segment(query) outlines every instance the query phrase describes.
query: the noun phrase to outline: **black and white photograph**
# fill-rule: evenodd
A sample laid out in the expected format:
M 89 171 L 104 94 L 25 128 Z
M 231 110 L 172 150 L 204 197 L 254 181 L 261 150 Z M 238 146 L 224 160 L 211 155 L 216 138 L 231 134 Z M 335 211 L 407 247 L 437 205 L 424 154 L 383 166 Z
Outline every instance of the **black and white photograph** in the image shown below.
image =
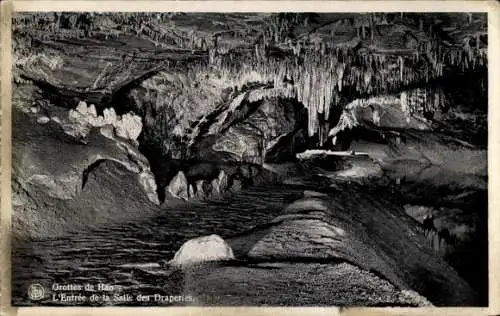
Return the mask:
M 55 12 L 13 12 L 12 18 L 11 297 L 12 306 L 151 306 L 402 307 L 487 307 L 489 303 L 488 223 L 488 12 L 317 12 L 306 12 Z

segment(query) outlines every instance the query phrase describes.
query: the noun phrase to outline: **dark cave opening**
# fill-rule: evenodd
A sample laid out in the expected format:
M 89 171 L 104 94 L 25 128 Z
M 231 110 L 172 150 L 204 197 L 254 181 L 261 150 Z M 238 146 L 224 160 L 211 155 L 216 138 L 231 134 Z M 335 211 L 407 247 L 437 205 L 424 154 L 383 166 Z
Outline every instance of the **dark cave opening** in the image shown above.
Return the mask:
M 145 155 L 149 162 L 157 184 L 157 191 L 160 201 L 165 201 L 165 188 L 179 171 L 183 171 L 190 182 L 196 180 L 213 178 L 221 170 L 225 170 L 237 168 L 261 168 L 263 166 L 236 160 L 230 155 L 226 155 L 222 152 L 207 152 L 205 148 L 210 148 L 215 140 L 215 135 L 207 135 L 210 125 L 224 109 L 224 107 L 204 118 L 206 124 L 201 126 L 199 136 L 195 139 L 202 141 L 187 149 L 182 149 L 184 159 L 173 158 L 165 153 L 160 140 L 154 136 L 158 135 L 155 129 L 149 130 L 145 126 L 139 138 L 139 150 Z M 309 148 L 312 138 L 307 135 L 307 111 L 301 103 L 294 99 L 287 99 L 277 98 L 272 101 L 278 106 L 286 106 L 285 115 L 282 119 L 288 122 L 295 122 L 295 127 L 286 135 L 280 138 L 273 147 L 262 157 L 264 162 L 283 163 L 296 160 L 295 154 Z M 264 100 L 254 102 L 242 105 L 242 113 L 236 113 L 230 124 L 222 128 L 220 134 L 232 127 L 248 124 L 246 120 L 258 111 Z M 250 185 L 252 180 L 235 173 L 236 178 L 246 185 Z M 134 101 L 124 96 L 121 104 L 128 102 L 134 105 Z M 144 109 L 149 104 L 145 102 L 142 109 L 142 114 L 150 110 Z M 199 168 L 203 165 L 207 168 Z M 179 138 L 179 142 L 184 141 Z

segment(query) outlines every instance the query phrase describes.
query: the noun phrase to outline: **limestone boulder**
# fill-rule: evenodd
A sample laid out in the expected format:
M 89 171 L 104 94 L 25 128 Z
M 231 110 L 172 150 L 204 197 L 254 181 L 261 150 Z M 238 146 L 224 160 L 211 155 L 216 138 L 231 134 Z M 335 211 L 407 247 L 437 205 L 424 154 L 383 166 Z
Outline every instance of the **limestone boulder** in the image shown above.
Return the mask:
M 94 104 L 92 104 L 88 107 L 87 112 L 88 116 L 96 118 L 98 117 L 96 108 Z
M 217 235 L 213 234 L 214 235 L 205 236 L 192 239 L 183 244 L 183 245 L 176 253 L 173 259 L 169 263 L 170 265 L 179 267 L 213 261 L 219 261 L 235 259 L 232 249 L 224 239 Z
M 202 199 L 206 197 L 208 192 L 206 192 L 207 185 L 205 180 L 197 180 L 195 184 L 195 197 L 198 199 Z

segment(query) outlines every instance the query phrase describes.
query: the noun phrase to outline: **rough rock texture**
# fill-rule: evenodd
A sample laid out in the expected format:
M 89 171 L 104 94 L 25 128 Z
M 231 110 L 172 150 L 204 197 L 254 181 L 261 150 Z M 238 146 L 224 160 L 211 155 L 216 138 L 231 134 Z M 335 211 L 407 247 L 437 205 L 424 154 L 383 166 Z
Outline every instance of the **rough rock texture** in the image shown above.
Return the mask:
M 425 114 L 441 111 L 446 105 L 446 101 L 444 93 L 441 89 L 433 89 L 429 88 L 425 89 L 417 88 L 418 89 L 406 90 L 397 95 L 384 95 L 376 96 L 364 99 L 357 99 L 346 105 L 336 126 L 329 131 L 329 136 L 334 136 L 344 129 L 352 128 L 358 125 L 376 127 L 382 129 L 388 129 L 399 130 L 403 129 L 432 130 L 432 120 L 426 118 Z
M 158 205 L 160 203 L 157 192 L 157 187 L 156 182 L 154 176 L 150 170 L 148 169 L 144 169 L 139 173 L 138 178 L 138 180 L 141 187 L 143 188 L 146 195 L 149 200 L 154 203 Z
M 204 136 L 209 144 L 207 150 L 202 150 L 196 154 L 199 158 L 222 157 L 226 159 L 258 164 L 262 164 L 269 152 L 277 151 L 277 147 L 283 147 L 287 145 L 287 140 L 296 133 L 298 129 L 304 126 L 304 116 L 302 112 L 303 108 L 292 100 L 270 99 L 251 104 L 238 105 L 223 112 L 211 121 L 209 126 L 199 128 L 209 130 Z M 300 148 L 289 148 L 288 156 Z M 203 148 L 208 146 L 204 144 L 199 144 Z M 213 137 L 206 137 L 213 134 Z
M 435 305 L 467 305 L 475 302 L 475 295 L 466 282 L 462 280 L 454 270 L 437 256 L 429 246 L 422 229 L 409 217 L 404 216 L 404 211 L 375 197 L 369 196 L 348 197 L 349 189 L 335 193 L 328 197 L 324 196 L 306 197 L 289 205 L 280 216 L 267 225 L 253 230 L 241 236 L 228 240 L 234 251 L 237 258 L 247 257 L 253 260 L 263 261 L 304 260 L 342 260 L 383 277 L 390 281 L 397 288 L 414 290 L 426 297 Z
M 421 183 L 426 182 L 430 184 L 438 185 L 455 184 L 464 187 L 473 187 L 481 189 L 487 189 L 487 150 L 473 146 L 469 146 L 453 139 L 449 139 L 445 136 L 437 133 L 412 132 L 408 132 L 405 137 L 404 142 L 392 141 L 388 151 L 388 155 L 387 159 L 382 158 L 381 161 L 382 168 L 386 170 L 388 174 L 393 173 L 407 180 Z
M 96 129 L 91 129 L 85 138 L 76 138 L 66 133 L 60 124 L 52 120 L 43 125 L 36 123 L 35 114 L 29 114 L 21 111 L 19 106 L 15 104 L 13 110 L 13 179 L 15 183 L 14 198 L 17 204 L 14 212 L 16 221 L 20 225 L 34 225 L 34 221 L 40 220 L 38 227 L 50 226 L 55 217 L 48 214 L 58 210 L 51 210 L 53 204 L 69 203 L 75 211 L 74 203 L 78 200 L 83 204 L 75 209 L 79 209 L 87 202 L 81 200 L 86 191 L 86 187 L 95 168 L 109 161 L 117 162 L 126 170 L 127 178 L 132 177 L 130 184 L 120 186 L 112 184 L 122 189 L 134 183 L 137 188 L 133 189 L 126 201 L 135 195 L 142 196 L 136 201 L 147 201 L 145 206 L 152 202 L 157 204 L 156 186 L 147 160 L 135 147 L 122 140 L 114 138 L 110 139 L 105 137 Z M 63 220 L 84 222 L 91 219 L 85 216 L 81 219 L 77 218 L 67 218 L 73 211 L 68 211 L 67 215 L 63 215 Z M 30 227 L 30 232 L 36 234 L 42 232 L 34 227 Z M 96 207 L 97 200 L 88 205 L 89 209 Z M 116 209 L 120 203 L 115 206 L 110 209 Z M 52 228 L 46 227 L 50 233 Z M 69 223 L 68 228 L 73 226 Z
M 423 225 L 426 230 L 426 234 L 433 249 L 444 257 L 452 255 L 458 249 L 464 245 L 471 243 L 477 234 L 479 214 L 466 211 L 462 209 L 443 207 L 433 207 L 418 205 L 410 205 L 408 204 L 404 206 L 405 212 Z
M 473 145 L 440 132 L 421 131 L 408 129 L 397 133 L 385 132 L 382 140 L 372 140 L 365 138 L 354 138 L 350 140 L 347 149 L 350 151 L 366 153 L 380 166 L 384 175 L 400 182 L 418 184 L 425 186 L 443 187 L 448 186 L 483 190 L 487 190 L 487 150 L 479 146 Z M 363 135 L 366 130 L 362 129 L 354 132 L 358 135 Z
M 224 198 L 232 193 L 236 192 L 249 185 L 258 185 L 271 182 L 276 183 L 281 178 L 277 174 L 259 166 L 248 164 L 233 164 L 210 162 L 190 162 L 173 176 L 165 188 L 166 198 L 170 197 L 178 199 L 203 201 L 206 200 L 219 200 Z
M 87 175 L 88 179 L 85 186 L 79 194 L 71 199 L 62 199 L 51 196 L 46 190 L 27 188 L 17 181 L 13 182 L 13 238 L 41 238 L 62 236 L 75 231 L 88 230 L 94 228 L 101 228 L 105 225 L 144 219 L 145 216 L 154 214 L 156 207 L 147 197 L 144 191 L 140 188 L 136 174 L 128 170 L 121 164 L 111 160 L 104 160 L 93 168 Z
M 209 195 L 209 194 L 206 189 L 207 188 L 205 180 L 197 180 L 195 190 L 196 190 L 195 197 L 199 199 L 202 199 Z
M 113 139 L 115 135 L 114 130 L 112 125 L 105 125 L 99 129 L 101 134 L 102 135 L 107 138 L 112 139 Z
M 84 185 L 83 175 L 85 170 L 94 163 L 100 160 L 114 160 L 122 164 L 131 171 L 138 173 L 140 168 L 136 162 L 129 160 L 126 153 L 114 142 L 103 138 L 94 130 L 89 134 L 86 140 L 92 143 L 92 146 L 88 146 L 69 136 L 64 136 L 62 129 L 57 123 L 52 122 L 40 127 L 32 123 L 32 119 L 25 114 L 17 112 L 14 116 L 13 121 L 15 132 L 13 137 L 15 146 L 13 152 L 14 165 L 13 170 L 16 174 L 15 178 L 25 185 L 40 185 L 45 187 L 52 196 L 65 199 L 71 198 L 77 195 Z M 61 156 L 61 147 L 65 145 L 72 148 L 70 152 L 66 152 Z
M 212 180 L 211 184 L 212 184 L 213 195 L 220 195 L 222 194 L 227 190 L 228 186 L 228 177 L 224 170 L 221 170 L 221 171 L 216 179 Z
M 241 304 L 241 297 L 244 297 L 247 306 L 261 306 L 266 305 L 279 306 L 401 306 L 428 307 L 432 305 L 428 300 L 413 291 L 399 290 L 386 280 L 374 274 L 347 263 L 270 262 L 245 265 L 231 265 L 205 266 L 186 271 L 183 292 L 197 297 L 196 305 L 236 306 Z
M 138 116 L 130 114 L 124 114 L 121 118 L 121 120 L 119 120 L 115 123 L 116 135 L 123 138 L 132 140 L 136 140 L 142 131 L 142 127 L 141 118 Z
M 186 200 L 190 197 L 189 196 L 188 187 L 189 185 L 185 176 L 183 172 L 179 171 L 177 174 L 171 181 L 166 189 L 169 194 L 175 198 L 178 198 Z
M 326 173 L 323 175 L 333 180 L 348 181 L 361 181 L 359 182 L 369 181 L 375 178 L 380 178 L 383 174 L 383 170 L 378 162 L 368 156 L 361 156 L 350 155 L 336 159 L 332 159 L 332 165 L 337 166 L 341 166 L 337 170 Z
M 168 263 L 173 266 L 184 266 L 212 261 L 230 260 L 234 259 L 234 255 L 230 246 L 218 235 L 210 235 L 189 240 L 185 243 L 182 246 L 176 253 L 173 259 Z
M 80 135 L 85 136 L 91 127 L 102 127 L 106 125 L 110 125 L 113 126 L 116 136 L 129 140 L 136 141 L 142 130 L 142 119 L 138 116 L 128 113 L 121 116 L 117 116 L 115 110 L 112 108 L 105 108 L 103 114 L 98 116 L 94 105 L 87 106 L 86 102 L 80 101 L 75 110 L 71 109 L 68 116 L 72 124 L 68 124 L 64 125 L 68 134 L 75 136 Z
M 431 219 L 434 228 L 439 231 L 446 229 L 450 235 L 460 240 L 466 239 L 468 235 L 474 232 L 475 228 L 475 223 L 477 220 L 478 214 L 470 213 L 458 208 L 435 207 L 431 207 L 419 205 L 407 205 L 404 206 L 406 213 L 421 223 L 424 223 L 424 220 L 428 218 Z
M 331 146 L 341 150 L 367 153 L 371 157 L 379 164 L 385 175 L 402 182 L 440 187 L 448 185 L 459 187 L 486 190 L 487 186 L 487 110 L 485 95 L 484 78 L 476 74 L 467 79 L 458 73 L 452 80 L 436 82 L 425 87 L 402 91 L 398 94 L 376 96 L 358 99 L 346 105 L 341 114 L 337 123 L 330 131 Z M 476 91 L 475 97 L 466 91 Z

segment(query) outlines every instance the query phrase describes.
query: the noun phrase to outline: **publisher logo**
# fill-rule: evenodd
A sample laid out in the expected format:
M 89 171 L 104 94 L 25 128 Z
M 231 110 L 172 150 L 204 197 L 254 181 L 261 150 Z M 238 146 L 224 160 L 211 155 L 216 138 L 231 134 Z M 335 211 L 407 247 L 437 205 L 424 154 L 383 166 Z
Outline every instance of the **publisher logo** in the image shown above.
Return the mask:
M 31 300 L 39 300 L 43 298 L 45 294 L 45 290 L 43 286 L 39 284 L 33 284 L 29 286 L 28 291 L 28 295 Z

